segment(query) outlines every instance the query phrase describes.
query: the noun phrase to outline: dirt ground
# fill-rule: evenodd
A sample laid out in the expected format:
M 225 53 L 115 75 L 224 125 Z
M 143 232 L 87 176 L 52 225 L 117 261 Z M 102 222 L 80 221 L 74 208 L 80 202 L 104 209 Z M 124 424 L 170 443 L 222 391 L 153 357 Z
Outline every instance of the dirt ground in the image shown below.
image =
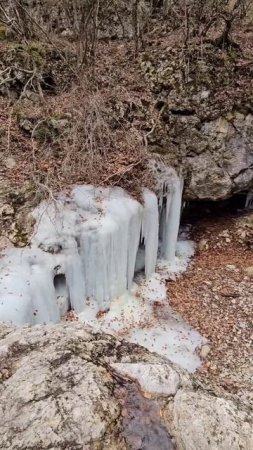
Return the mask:
M 219 388 L 231 394 L 237 394 L 241 397 L 247 396 L 252 389 L 253 371 L 252 359 L 253 353 L 253 253 L 252 248 L 253 214 L 230 214 L 225 217 L 208 217 L 195 223 L 192 230 L 192 236 L 197 244 L 197 251 L 190 268 L 182 277 L 175 282 L 169 282 L 170 304 L 196 329 L 207 338 L 208 343 L 202 350 L 203 364 L 196 374 L 197 381 L 207 383 L 213 389 Z

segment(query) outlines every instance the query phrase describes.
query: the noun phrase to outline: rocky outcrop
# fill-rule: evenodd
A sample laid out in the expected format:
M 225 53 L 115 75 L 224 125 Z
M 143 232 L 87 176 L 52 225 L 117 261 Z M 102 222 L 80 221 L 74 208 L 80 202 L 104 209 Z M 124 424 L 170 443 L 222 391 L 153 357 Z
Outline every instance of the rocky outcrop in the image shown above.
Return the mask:
M 148 133 L 149 151 L 160 154 L 185 172 L 185 197 L 190 200 L 215 200 L 224 199 L 238 192 L 253 189 L 253 100 L 251 95 L 253 84 L 253 67 L 248 62 L 251 57 L 246 44 L 246 38 L 252 40 L 252 32 L 248 36 L 246 30 L 242 39 L 234 30 L 235 39 L 238 44 L 237 51 L 219 49 L 211 35 L 202 41 L 196 36 L 185 45 L 182 36 L 182 31 L 172 33 L 173 38 L 169 38 L 160 31 L 160 41 L 150 39 L 148 50 L 141 57 L 141 70 L 156 99 L 155 107 L 158 112 L 158 118 Z
M 167 125 L 163 124 L 158 133 L 167 135 L 165 140 L 160 140 L 160 147 L 151 143 L 150 150 L 161 154 L 168 159 L 169 164 L 176 166 L 178 170 L 183 172 L 185 177 L 185 184 L 184 199 L 189 200 L 219 200 L 229 198 L 235 193 L 251 191 L 253 187 L 253 113 L 234 111 L 228 113 L 213 120 L 207 120 L 199 117 L 195 114 L 188 116 L 185 111 L 178 115 L 167 110 Z M 152 141 L 156 142 L 157 136 L 154 136 Z
M 196 142 L 195 154 L 186 155 L 185 164 L 188 175 L 186 191 L 186 196 L 190 199 L 209 199 L 214 200 L 223 199 L 230 196 L 234 193 L 253 189 L 253 115 L 234 112 L 213 121 L 204 123 L 200 129 L 200 134 L 198 142 Z
M 247 449 L 251 449 L 253 442 L 247 412 L 241 410 L 231 401 L 220 398 L 216 398 L 202 392 L 193 392 L 181 390 L 176 394 L 173 406 L 169 406 L 166 410 L 168 417 L 173 417 L 170 427 L 171 432 L 173 432 L 179 449 L 206 450 L 210 449 L 225 450 L 230 448 L 234 450 Z
M 252 436 L 250 426 L 252 419 L 246 405 L 236 404 L 232 401 L 209 394 L 200 388 L 196 390 L 188 376 L 183 371 L 166 360 L 136 345 L 117 340 L 112 336 L 98 333 L 76 322 L 49 326 L 39 326 L 14 330 L 2 325 L 0 332 L 0 372 L 1 376 L 0 393 L 0 448 L 5 450 L 52 449 L 106 449 L 111 450 L 144 449 L 153 450 L 159 443 L 159 450 L 178 449 L 191 450 L 220 449 L 247 450 L 252 447 Z

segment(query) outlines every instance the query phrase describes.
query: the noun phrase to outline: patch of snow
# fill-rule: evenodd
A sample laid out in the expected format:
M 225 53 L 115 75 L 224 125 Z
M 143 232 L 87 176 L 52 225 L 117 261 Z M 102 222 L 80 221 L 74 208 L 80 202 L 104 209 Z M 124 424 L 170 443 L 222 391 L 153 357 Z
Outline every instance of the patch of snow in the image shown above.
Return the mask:
M 157 264 L 157 268 L 158 272 L 162 274 L 164 278 L 170 278 L 170 277 L 174 278 L 173 275 L 177 275 L 184 272 L 187 268 L 191 259 L 195 252 L 195 245 L 193 241 L 189 240 L 178 240 L 176 244 L 176 249 L 174 259 L 169 261 L 165 259 L 158 259 Z
M 138 284 L 134 284 L 132 290 L 123 296 L 115 299 L 111 303 L 110 310 L 102 315 L 97 315 L 98 311 L 95 304 L 90 305 L 86 310 L 79 315 L 80 320 L 94 327 L 98 330 L 112 334 L 116 333 L 131 342 L 140 344 L 150 350 L 168 358 L 190 372 L 194 372 L 201 364 L 201 360 L 196 353 L 196 349 L 202 346 L 206 341 L 202 336 L 183 320 L 169 305 L 167 295 L 166 284 L 163 275 L 156 273 L 148 280 L 140 276 L 137 278 Z

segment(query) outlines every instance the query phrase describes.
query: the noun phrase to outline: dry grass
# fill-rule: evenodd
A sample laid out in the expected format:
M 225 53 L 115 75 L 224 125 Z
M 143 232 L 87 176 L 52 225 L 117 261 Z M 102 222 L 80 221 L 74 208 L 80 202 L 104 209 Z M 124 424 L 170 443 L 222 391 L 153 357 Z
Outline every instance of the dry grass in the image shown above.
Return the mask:
M 129 190 L 134 194 L 138 194 L 144 180 L 145 174 L 145 163 L 147 154 L 141 134 L 133 127 L 128 128 L 115 117 L 110 104 L 110 99 L 106 98 L 106 94 L 98 91 L 91 92 L 85 87 L 78 86 L 69 93 L 49 98 L 41 104 L 34 105 L 26 101 L 10 106 L 8 102 L 2 99 L 2 113 L 0 118 L 1 128 L 1 147 L 3 158 L 12 157 L 16 160 L 16 167 L 9 169 L 4 169 L 4 174 L 17 188 L 25 182 L 33 186 L 38 200 L 60 190 L 66 190 L 72 185 L 78 183 L 88 183 L 96 185 L 110 184 L 121 186 Z M 27 123 L 31 124 L 29 130 L 22 129 Z

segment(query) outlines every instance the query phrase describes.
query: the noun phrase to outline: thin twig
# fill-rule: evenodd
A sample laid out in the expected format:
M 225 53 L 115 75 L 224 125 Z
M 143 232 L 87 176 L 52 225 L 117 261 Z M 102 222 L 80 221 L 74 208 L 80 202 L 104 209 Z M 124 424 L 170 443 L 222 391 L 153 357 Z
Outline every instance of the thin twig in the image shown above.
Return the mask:
M 122 179 L 123 176 L 130 171 L 135 167 L 139 165 L 143 162 L 145 158 L 143 157 L 138 161 L 127 166 L 127 168 L 123 170 L 122 169 L 104 179 L 103 182 L 100 183 L 99 186 L 105 183 L 111 179 L 115 177 L 120 175 L 120 179 Z

